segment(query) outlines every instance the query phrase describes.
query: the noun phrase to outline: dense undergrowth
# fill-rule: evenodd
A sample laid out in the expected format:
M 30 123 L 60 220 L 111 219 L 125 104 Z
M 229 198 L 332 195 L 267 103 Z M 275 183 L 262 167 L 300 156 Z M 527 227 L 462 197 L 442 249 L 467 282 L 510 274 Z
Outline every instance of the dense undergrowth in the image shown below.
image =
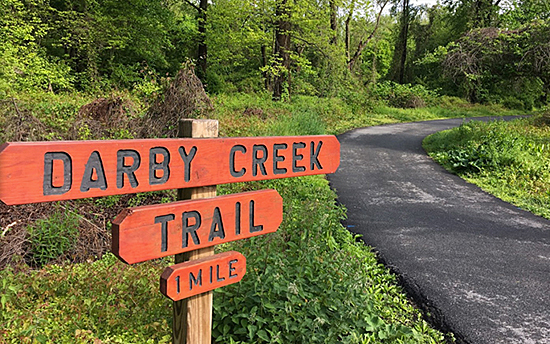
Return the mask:
M 240 283 L 215 291 L 213 338 L 220 343 L 443 343 L 446 336 L 429 327 L 398 286 L 395 277 L 377 262 L 374 254 L 340 225 L 346 211 L 334 203 L 336 196 L 322 176 L 219 186 L 219 194 L 267 188 L 276 188 L 284 198 L 284 221 L 278 233 L 226 245 L 220 249 L 236 249 L 247 257 L 247 274 Z M 109 246 L 109 221 L 123 207 L 174 200 L 174 194 L 169 191 L 129 196 L 114 196 L 89 200 L 57 203 L 54 207 L 18 208 L 16 215 L 27 214 L 31 222 L 22 222 L 5 215 L 2 220 L 2 257 L 9 253 L 9 266 L 0 272 L 0 343 L 167 343 L 171 341 L 171 303 L 158 292 L 158 280 L 163 268 L 171 264 L 167 259 L 130 266 L 124 265 L 104 250 Z M 453 98 L 444 98 L 429 108 L 394 109 L 379 101 L 359 99 L 323 99 L 298 95 L 289 103 L 272 102 L 269 95 L 234 94 L 216 96 L 213 100 L 214 110 L 197 115 L 220 120 L 221 136 L 334 134 L 359 126 L 428 119 L 496 114 L 515 114 L 500 107 L 473 106 Z M 148 105 L 126 94 L 104 97 L 117 106 L 115 113 L 124 118 L 89 118 L 81 111 L 84 104 L 91 103 L 97 98 L 80 95 L 29 94 L 3 100 L 0 107 L 1 141 L 137 137 L 140 122 Z M 55 236 L 63 238 L 67 245 L 53 249 L 51 241 Z M 80 232 L 78 239 L 67 223 L 79 222 Z M 7 245 L 17 238 L 13 233 L 19 233 L 21 244 L 15 248 Z M 2 211 L 9 215 L 10 208 L 3 206 Z
M 424 140 L 424 147 L 432 157 L 446 168 L 494 195 L 504 200 L 536 214 L 550 219 L 550 125 L 549 114 L 545 113 L 534 117 L 519 119 L 510 122 L 498 121 L 486 123 L 475 121 L 466 123 L 457 128 L 434 134 Z

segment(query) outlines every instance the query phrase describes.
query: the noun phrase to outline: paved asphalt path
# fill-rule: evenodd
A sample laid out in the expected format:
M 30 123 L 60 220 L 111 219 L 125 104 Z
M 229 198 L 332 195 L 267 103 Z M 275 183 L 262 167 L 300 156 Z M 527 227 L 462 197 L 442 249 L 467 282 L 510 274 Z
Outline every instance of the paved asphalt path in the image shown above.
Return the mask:
M 433 321 L 443 330 L 453 332 L 460 343 L 485 344 L 550 343 L 550 222 L 493 197 L 446 171 L 427 156 L 421 145 L 423 138 L 432 133 L 460 125 L 462 119 L 455 119 L 371 127 L 354 130 L 338 137 L 341 143 L 341 165 L 337 172 L 329 176 L 331 184 L 336 191 L 340 202 L 348 208 L 348 218 L 344 224 L 353 232 L 362 234 L 364 242 L 375 249 L 383 262 L 397 274 L 404 286 L 420 307 L 429 312 Z

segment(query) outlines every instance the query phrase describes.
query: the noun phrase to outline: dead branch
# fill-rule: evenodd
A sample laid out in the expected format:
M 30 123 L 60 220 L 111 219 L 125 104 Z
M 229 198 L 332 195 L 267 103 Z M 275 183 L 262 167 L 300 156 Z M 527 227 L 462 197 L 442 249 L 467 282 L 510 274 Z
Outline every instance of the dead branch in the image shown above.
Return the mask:
M 348 62 L 348 71 L 352 71 L 356 63 L 365 47 L 368 45 L 376 33 L 379 27 L 380 22 L 382 13 L 385 7 L 389 2 L 389 0 L 385 0 L 382 5 L 377 15 L 375 26 L 373 30 L 367 38 L 366 40 L 361 40 L 354 55 Z

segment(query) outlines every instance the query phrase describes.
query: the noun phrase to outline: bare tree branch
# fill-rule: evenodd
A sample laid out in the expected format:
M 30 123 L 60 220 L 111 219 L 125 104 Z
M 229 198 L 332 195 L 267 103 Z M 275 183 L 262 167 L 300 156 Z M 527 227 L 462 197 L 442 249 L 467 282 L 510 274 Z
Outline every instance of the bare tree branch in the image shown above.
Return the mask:
M 202 12 L 202 9 L 198 6 L 189 0 L 184 0 L 185 2 L 191 6 L 196 10 L 199 12 Z
M 377 15 L 375 26 L 373 30 L 367 38 L 366 40 L 361 40 L 354 55 L 348 62 L 348 68 L 351 72 L 352 71 L 358 59 L 361 55 L 361 54 L 364 49 L 372 39 L 376 33 L 379 27 L 380 22 L 382 13 L 385 7 L 389 2 L 389 0 L 385 0 L 382 4 L 381 8 Z
M 302 38 L 295 36 L 292 37 L 295 39 L 301 41 L 305 43 L 310 46 L 312 46 L 318 50 L 325 58 L 329 58 L 329 56 L 318 46 L 314 43 L 312 43 Z

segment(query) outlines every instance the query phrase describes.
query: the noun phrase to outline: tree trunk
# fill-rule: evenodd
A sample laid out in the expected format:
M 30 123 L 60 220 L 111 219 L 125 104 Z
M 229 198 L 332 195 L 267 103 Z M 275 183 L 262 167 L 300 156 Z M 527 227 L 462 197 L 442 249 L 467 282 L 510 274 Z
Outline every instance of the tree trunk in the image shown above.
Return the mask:
M 351 45 L 350 39 L 351 41 L 350 34 L 350 24 L 352 13 L 350 12 L 345 22 L 345 44 L 346 60 L 349 61 L 350 59 L 350 43 Z
M 202 82 L 206 84 L 207 58 L 206 30 L 208 0 L 200 0 L 199 6 L 198 21 L 199 42 L 198 45 L 198 55 L 197 62 L 198 66 L 197 75 Z
M 290 70 L 290 31 L 291 27 L 290 18 L 290 12 L 286 2 L 289 0 L 280 0 L 277 4 L 276 13 L 277 23 L 275 35 L 275 48 L 274 54 L 277 58 L 277 66 L 273 81 L 273 100 L 279 101 L 284 93 L 289 91 L 289 84 L 288 82 Z
M 410 7 L 409 0 L 403 0 L 402 11 L 400 23 L 400 33 L 396 45 L 393 61 L 393 75 L 392 79 L 398 83 L 403 84 L 405 80 L 405 70 L 406 66 L 407 50 L 408 32 L 410 21 Z
M 407 53 L 408 34 L 410 18 L 410 11 L 409 0 L 403 0 L 403 14 L 402 35 L 401 33 L 402 39 L 402 44 L 399 73 L 399 83 L 403 85 L 405 78 L 405 73 Z
M 268 59 L 267 55 L 266 46 L 262 44 L 261 49 L 262 67 L 266 67 L 268 63 Z M 269 91 L 270 89 L 270 76 L 267 70 L 263 70 L 265 71 L 262 71 L 262 76 L 264 79 L 264 83 L 265 89 Z
M 372 73 L 371 80 L 373 88 L 376 84 L 377 78 L 377 66 L 376 53 L 375 53 L 373 54 L 372 55 Z
M 330 0 L 330 26 L 332 31 L 332 35 L 333 35 L 330 41 L 331 45 L 336 45 L 337 43 L 337 13 L 338 9 L 336 5 L 335 0 Z

